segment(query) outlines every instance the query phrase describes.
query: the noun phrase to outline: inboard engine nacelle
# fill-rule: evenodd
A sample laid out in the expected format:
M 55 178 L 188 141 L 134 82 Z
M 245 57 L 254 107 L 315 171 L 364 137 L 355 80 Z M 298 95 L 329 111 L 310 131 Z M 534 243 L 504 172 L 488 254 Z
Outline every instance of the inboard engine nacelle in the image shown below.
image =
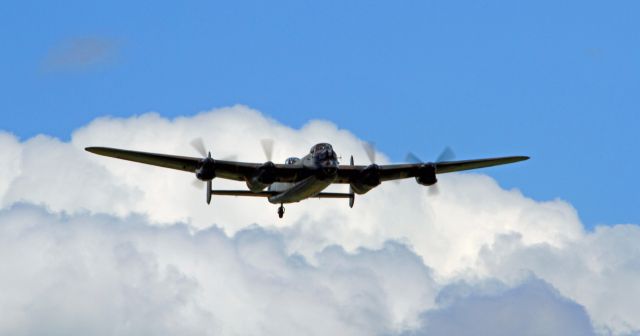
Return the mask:
M 425 164 L 418 168 L 417 174 L 415 178 L 418 183 L 425 186 L 429 186 L 433 185 L 437 183 L 436 172 L 435 165 L 431 164 Z
M 275 165 L 272 161 L 268 161 L 258 168 L 257 173 L 247 180 L 246 181 L 247 187 L 253 192 L 258 192 L 263 190 L 270 185 L 275 181 L 274 176 Z
M 381 168 L 376 164 L 371 164 L 364 169 L 359 172 L 357 176 L 351 184 L 351 187 L 354 192 L 358 194 L 363 194 L 369 191 L 375 187 L 381 184 L 379 169 Z

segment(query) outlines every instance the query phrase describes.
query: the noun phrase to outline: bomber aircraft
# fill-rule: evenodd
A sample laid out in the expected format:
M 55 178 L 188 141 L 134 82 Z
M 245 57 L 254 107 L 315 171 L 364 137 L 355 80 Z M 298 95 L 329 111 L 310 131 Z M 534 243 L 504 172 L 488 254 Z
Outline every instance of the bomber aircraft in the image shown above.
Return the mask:
M 353 207 L 356 194 L 363 195 L 383 182 L 414 177 L 418 184 L 435 188 L 437 181 L 436 175 L 440 174 L 500 165 L 526 160 L 528 156 L 515 156 L 457 161 L 447 160 L 453 154 L 449 149 L 445 150 L 435 162 L 423 162 L 412 154 L 407 155 L 407 160 L 413 163 L 379 165 L 375 163 L 375 151 L 370 144 L 365 144 L 365 150 L 371 162 L 369 165 L 354 165 L 353 155 L 349 165 L 340 165 L 337 154 L 329 143 L 318 143 L 311 148 L 310 152 L 301 158 L 289 157 L 282 165 L 271 162 L 273 140 L 267 139 L 261 141 L 267 160 L 263 163 L 253 163 L 214 159 L 206 149 L 201 138 L 191 141 L 192 146 L 201 154 L 201 158 L 135 151 L 103 147 L 88 147 L 84 150 L 100 155 L 194 173 L 198 180 L 206 182 L 206 203 L 210 204 L 212 195 L 265 197 L 271 204 L 280 204 L 277 213 L 281 219 L 285 213 L 284 204 L 298 202 L 308 198 L 343 198 L 349 200 L 349 206 Z M 219 178 L 245 182 L 249 190 L 212 190 L 212 182 L 213 178 Z M 335 184 L 349 184 L 349 193 L 324 192 L 328 185 Z

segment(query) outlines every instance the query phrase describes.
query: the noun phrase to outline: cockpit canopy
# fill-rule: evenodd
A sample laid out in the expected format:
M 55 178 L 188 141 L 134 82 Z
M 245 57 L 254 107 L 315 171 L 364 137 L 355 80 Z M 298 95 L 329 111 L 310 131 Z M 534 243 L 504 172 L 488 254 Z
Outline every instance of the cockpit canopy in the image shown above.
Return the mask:
M 296 157 L 290 157 L 285 160 L 285 164 L 294 164 L 300 161 L 300 159 Z
M 310 153 L 312 154 L 319 151 L 328 150 L 332 150 L 332 146 L 330 144 L 326 143 L 320 143 L 315 145 L 311 148 Z

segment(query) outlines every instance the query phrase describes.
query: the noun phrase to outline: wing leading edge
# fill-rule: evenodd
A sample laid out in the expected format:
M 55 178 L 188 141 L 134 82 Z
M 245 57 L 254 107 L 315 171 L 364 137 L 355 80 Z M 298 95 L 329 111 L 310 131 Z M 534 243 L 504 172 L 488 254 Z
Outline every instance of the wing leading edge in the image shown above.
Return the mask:
M 100 155 L 146 164 L 194 173 L 201 160 L 201 158 L 143 152 L 104 147 L 88 147 L 84 150 Z M 513 163 L 529 159 L 529 156 L 510 156 L 504 157 L 470 160 L 449 161 L 434 163 L 436 172 L 438 174 L 469 170 Z M 262 164 L 256 163 L 251 163 L 219 160 L 215 160 L 217 177 L 239 181 L 243 181 L 252 176 Z M 423 163 L 403 164 L 379 165 L 380 180 L 385 181 L 416 177 Z M 288 167 L 284 165 L 277 164 L 276 180 L 280 182 L 295 182 L 307 176 L 297 168 Z M 338 176 L 335 183 L 349 183 L 363 171 L 368 166 L 359 166 L 341 165 L 338 170 Z
M 201 159 L 197 158 L 162 154 L 151 153 L 103 147 L 88 147 L 84 150 L 96 154 L 130 161 L 152 165 L 179 170 L 190 172 L 194 172 L 197 168 L 198 164 Z
M 202 159 L 200 158 L 172 155 L 144 152 L 104 147 L 88 147 L 84 149 L 95 154 L 151 165 L 194 173 L 198 167 Z M 219 178 L 241 181 L 245 181 L 255 174 L 262 164 L 221 160 L 215 159 L 215 176 Z M 300 169 L 286 166 L 281 164 L 275 164 L 275 168 L 276 182 L 294 182 L 306 176 L 300 172 Z
M 469 170 L 513 163 L 521 161 L 528 160 L 529 156 L 509 156 L 503 157 L 470 160 L 452 161 L 447 161 L 435 163 L 396 164 L 384 165 L 379 165 L 379 175 L 381 181 L 387 181 L 415 177 L 417 176 L 421 167 L 426 164 L 434 164 L 436 174 L 441 174 Z M 341 165 L 338 172 L 338 177 L 336 183 L 350 183 L 353 179 L 357 177 L 360 172 L 364 170 L 367 166 L 358 165 L 358 166 Z
M 135 151 L 104 147 L 88 147 L 84 149 L 96 154 L 125 160 L 173 169 L 194 173 L 202 159 L 198 158 L 182 156 L 153 153 Z M 244 181 L 249 175 L 250 177 L 261 164 L 256 163 L 250 163 L 219 160 L 215 160 L 215 172 L 217 177 L 240 181 Z
M 439 162 L 435 164 L 436 168 L 436 173 L 440 174 L 461 171 L 482 168 L 494 166 L 499 165 L 508 164 L 527 160 L 530 158 L 527 156 L 511 156 L 507 157 L 492 158 L 471 160 L 455 161 L 451 161 Z

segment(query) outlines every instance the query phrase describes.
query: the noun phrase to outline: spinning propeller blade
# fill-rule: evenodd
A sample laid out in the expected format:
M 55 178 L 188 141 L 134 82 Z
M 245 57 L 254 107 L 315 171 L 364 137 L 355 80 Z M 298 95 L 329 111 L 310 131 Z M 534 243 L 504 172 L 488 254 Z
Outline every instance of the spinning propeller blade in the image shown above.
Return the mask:
M 369 160 L 372 164 L 375 163 L 375 157 L 376 155 L 375 146 L 373 142 L 365 142 L 364 144 L 363 142 L 363 147 L 367 156 Z
M 437 158 L 435 162 L 436 163 L 444 162 L 449 161 L 453 161 L 455 158 L 455 154 L 451 148 L 447 145 Z M 412 163 L 425 163 L 420 158 L 411 152 L 406 155 L 406 161 Z M 428 191 L 430 195 L 434 195 L 434 196 L 439 194 L 439 188 L 438 183 L 430 186 Z
M 207 153 L 206 147 L 202 138 L 198 137 L 193 139 L 190 143 L 195 150 L 204 158 L 211 157 L 211 153 L 209 152 Z M 191 185 L 195 188 L 200 189 L 205 186 L 205 182 L 200 180 L 196 178 L 192 181 Z
M 413 163 L 422 163 L 422 160 L 414 154 L 411 152 L 409 152 L 406 156 L 405 160 L 408 162 Z
M 272 161 L 273 148 L 274 144 L 274 140 L 272 139 L 262 139 L 261 142 L 262 148 L 264 153 L 267 160 L 268 161 Z
M 452 149 L 448 146 L 440 153 L 441 154 L 437 157 L 436 162 L 437 163 L 449 161 L 453 161 L 455 158 L 455 154 Z
M 202 181 L 197 179 L 193 179 L 191 184 L 194 188 L 198 189 L 202 189 L 202 187 L 206 184 Z
M 203 157 L 207 157 L 207 151 L 202 138 L 200 137 L 193 139 L 190 144 L 191 144 L 194 149 Z

